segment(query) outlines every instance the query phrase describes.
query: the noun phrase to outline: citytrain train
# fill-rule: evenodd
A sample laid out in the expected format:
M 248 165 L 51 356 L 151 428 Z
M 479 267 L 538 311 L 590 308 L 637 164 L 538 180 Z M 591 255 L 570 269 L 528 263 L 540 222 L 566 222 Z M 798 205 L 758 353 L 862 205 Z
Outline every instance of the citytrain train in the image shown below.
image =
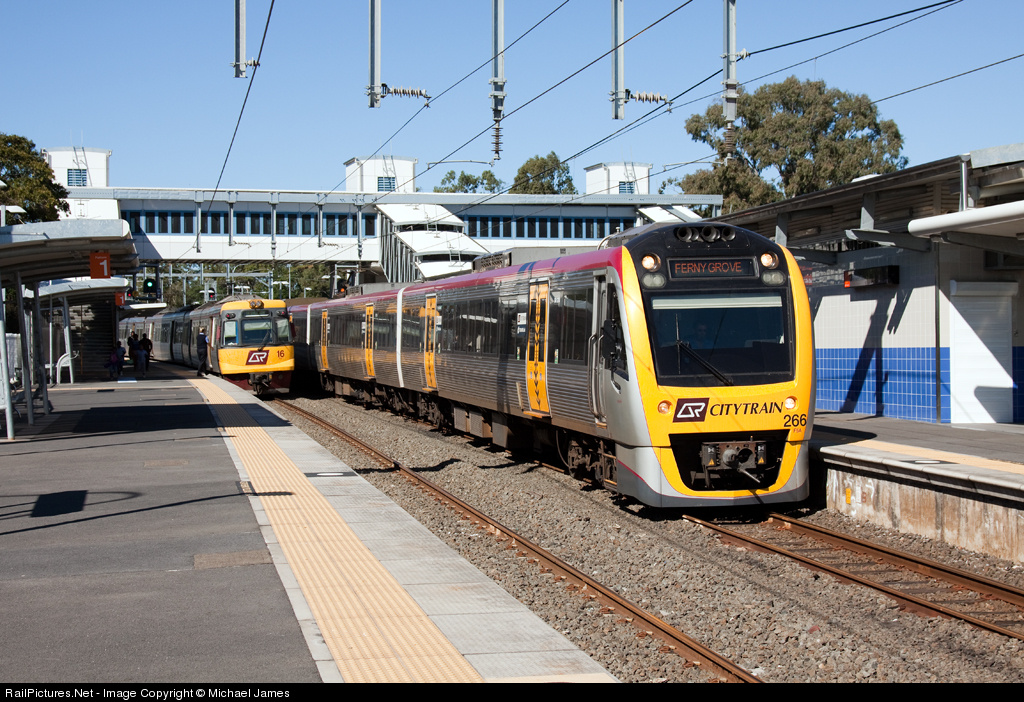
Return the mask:
M 718 223 L 643 226 L 610 236 L 595 251 L 290 308 L 299 367 L 317 371 L 324 387 L 337 395 L 406 412 L 507 448 L 549 446 L 575 475 L 592 478 L 610 490 L 658 507 L 705 507 L 797 502 L 809 496 L 809 441 L 813 419 L 814 362 L 811 313 L 801 272 L 790 252 L 754 232 Z
M 196 341 L 200 328 L 205 328 L 210 345 L 208 352 L 208 370 L 239 386 L 253 389 L 259 395 L 274 391 L 288 391 L 295 362 L 291 329 L 284 300 L 270 300 L 244 295 L 236 295 L 195 307 L 160 313 L 146 318 L 128 318 L 119 323 L 120 336 L 126 338 L 134 331 L 141 338 L 145 332 L 153 343 L 152 359 L 178 363 L 198 369 L 198 356 Z

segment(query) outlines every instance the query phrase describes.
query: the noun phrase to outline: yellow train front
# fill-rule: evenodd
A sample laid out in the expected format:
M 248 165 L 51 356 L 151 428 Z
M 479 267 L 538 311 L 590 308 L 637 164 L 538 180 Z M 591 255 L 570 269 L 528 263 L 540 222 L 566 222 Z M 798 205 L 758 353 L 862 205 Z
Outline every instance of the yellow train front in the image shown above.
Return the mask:
M 199 366 L 198 340 L 201 329 L 205 329 L 209 345 L 207 356 L 207 369 L 240 386 L 262 394 L 272 391 L 288 391 L 294 367 L 293 336 L 283 300 L 265 300 L 251 295 L 234 295 L 204 305 L 163 312 L 147 318 L 128 318 L 119 323 L 119 335 L 125 339 L 131 332 L 148 336 L 153 345 L 152 359 L 182 364 L 195 369 Z
M 613 368 L 619 355 L 627 356 L 635 379 L 621 378 L 607 395 L 617 397 L 608 422 L 626 426 L 642 416 L 650 441 L 622 442 L 616 447 L 617 489 L 650 504 L 665 506 L 751 505 L 799 501 L 809 496 L 809 441 L 813 419 L 814 362 L 811 314 L 801 273 L 790 252 L 747 230 L 721 225 L 706 224 L 677 227 L 656 227 L 623 243 L 622 272 L 625 324 L 622 349 L 611 347 L 604 352 Z
M 284 301 L 256 299 L 221 301 L 207 318 L 207 329 L 212 348 L 210 359 L 213 370 L 225 379 L 243 387 L 250 387 L 259 395 L 272 391 L 285 391 L 289 389 L 294 368 L 294 352 L 293 341 Z

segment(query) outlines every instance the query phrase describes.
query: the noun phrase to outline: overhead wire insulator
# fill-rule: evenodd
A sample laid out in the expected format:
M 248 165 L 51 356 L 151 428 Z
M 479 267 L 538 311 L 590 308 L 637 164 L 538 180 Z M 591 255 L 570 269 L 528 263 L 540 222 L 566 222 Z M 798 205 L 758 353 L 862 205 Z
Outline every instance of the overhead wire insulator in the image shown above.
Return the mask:
M 729 123 L 725 130 L 723 140 L 719 148 L 719 153 L 724 162 L 734 157 L 736 149 L 736 131 L 733 123 Z
M 641 93 L 629 93 L 630 98 L 639 102 L 649 102 L 651 103 L 660 102 L 669 103 L 669 98 L 659 93 L 639 92 Z
M 493 127 L 493 142 L 494 156 L 495 160 L 500 160 L 501 144 L 501 127 L 500 123 L 496 121 Z
M 393 95 L 405 97 L 421 97 L 429 101 L 430 97 L 424 89 L 416 88 L 407 88 L 401 87 L 391 88 L 386 85 L 388 84 L 382 84 L 382 97 Z

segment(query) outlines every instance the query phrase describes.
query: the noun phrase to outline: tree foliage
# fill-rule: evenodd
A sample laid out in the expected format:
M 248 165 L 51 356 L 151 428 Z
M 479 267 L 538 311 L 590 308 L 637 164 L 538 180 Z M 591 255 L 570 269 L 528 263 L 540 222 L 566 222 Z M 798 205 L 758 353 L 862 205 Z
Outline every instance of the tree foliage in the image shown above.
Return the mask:
M 719 185 L 736 189 L 717 191 L 745 206 L 754 206 L 783 197 L 792 197 L 848 183 L 857 177 L 875 173 L 889 173 L 906 167 L 907 159 L 900 155 L 904 141 L 894 120 L 879 120 L 878 110 L 866 95 L 856 95 L 827 87 L 824 81 L 802 81 L 791 77 L 780 83 L 764 85 L 752 93 L 741 92 L 737 102 L 736 139 L 736 158 L 746 170 L 729 168 L 718 174 L 722 167 L 666 183 L 679 185 L 689 192 L 707 192 L 696 188 Z M 720 106 L 712 106 L 703 114 L 691 115 L 685 127 L 693 139 L 722 152 L 725 139 L 725 120 Z M 756 187 L 750 176 L 763 180 L 768 188 Z
M 561 161 L 553 150 L 546 158 L 538 155 L 529 159 L 519 168 L 509 192 L 515 194 L 577 194 L 568 164 Z
M 491 170 L 485 170 L 479 177 L 462 171 L 456 176 L 455 171 L 451 170 L 442 178 L 441 185 L 434 188 L 434 192 L 443 193 L 473 193 L 484 192 L 495 193 L 500 191 L 504 186 L 504 182 L 497 178 Z
M 673 186 L 681 192 L 697 194 L 723 194 L 722 212 L 728 213 L 778 201 L 783 198 L 782 192 L 765 180 L 744 163 L 732 159 L 723 165 L 717 165 L 709 170 L 700 170 L 680 178 L 671 178 L 663 182 L 659 189 L 660 193 L 668 192 Z M 692 208 L 704 217 L 712 216 L 712 206 L 700 206 Z
M 37 151 L 34 143 L 25 137 L 0 133 L 0 179 L 6 184 L 6 188 L 0 188 L 0 202 L 7 205 L 19 205 L 27 211 L 25 218 L 29 221 L 48 221 L 57 220 L 60 212 L 70 212 L 66 199 L 69 193 L 62 185 L 54 181 L 54 174 L 41 153 Z

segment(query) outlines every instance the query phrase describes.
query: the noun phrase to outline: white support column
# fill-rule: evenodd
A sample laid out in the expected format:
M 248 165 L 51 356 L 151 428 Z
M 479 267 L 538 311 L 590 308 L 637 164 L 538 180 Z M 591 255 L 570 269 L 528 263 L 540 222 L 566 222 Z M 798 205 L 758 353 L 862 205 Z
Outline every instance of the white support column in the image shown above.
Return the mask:
M 43 402 L 43 414 L 49 416 L 48 385 L 42 351 L 42 317 L 41 313 L 38 280 L 33 285 L 33 292 L 34 296 L 33 305 L 34 322 L 32 326 L 32 333 L 34 352 L 33 369 L 39 371 L 39 385 L 41 392 L 41 398 Z
M 0 367 L 0 381 L 2 385 L 0 392 L 3 396 L 5 409 L 5 419 L 7 440 L 15 440 L 13 420 L 13 405 L 12 390 L 10 382 L 10 369 L 7 350 L 4 290 L 2 284 L 2 276 L 0 276 Z
M 30 426 L 34 426 L 34 406 L 32 395 L 33 384 L 32 373 L 32 366 L 28 342 L 29 321 L 24 306 L 24 293 L 20 271 L 16 275 L 17 307 L 21 331 L 20 338 L 22 353 L 22 384 L 25 395 L 27 408 L 27 421 Z

